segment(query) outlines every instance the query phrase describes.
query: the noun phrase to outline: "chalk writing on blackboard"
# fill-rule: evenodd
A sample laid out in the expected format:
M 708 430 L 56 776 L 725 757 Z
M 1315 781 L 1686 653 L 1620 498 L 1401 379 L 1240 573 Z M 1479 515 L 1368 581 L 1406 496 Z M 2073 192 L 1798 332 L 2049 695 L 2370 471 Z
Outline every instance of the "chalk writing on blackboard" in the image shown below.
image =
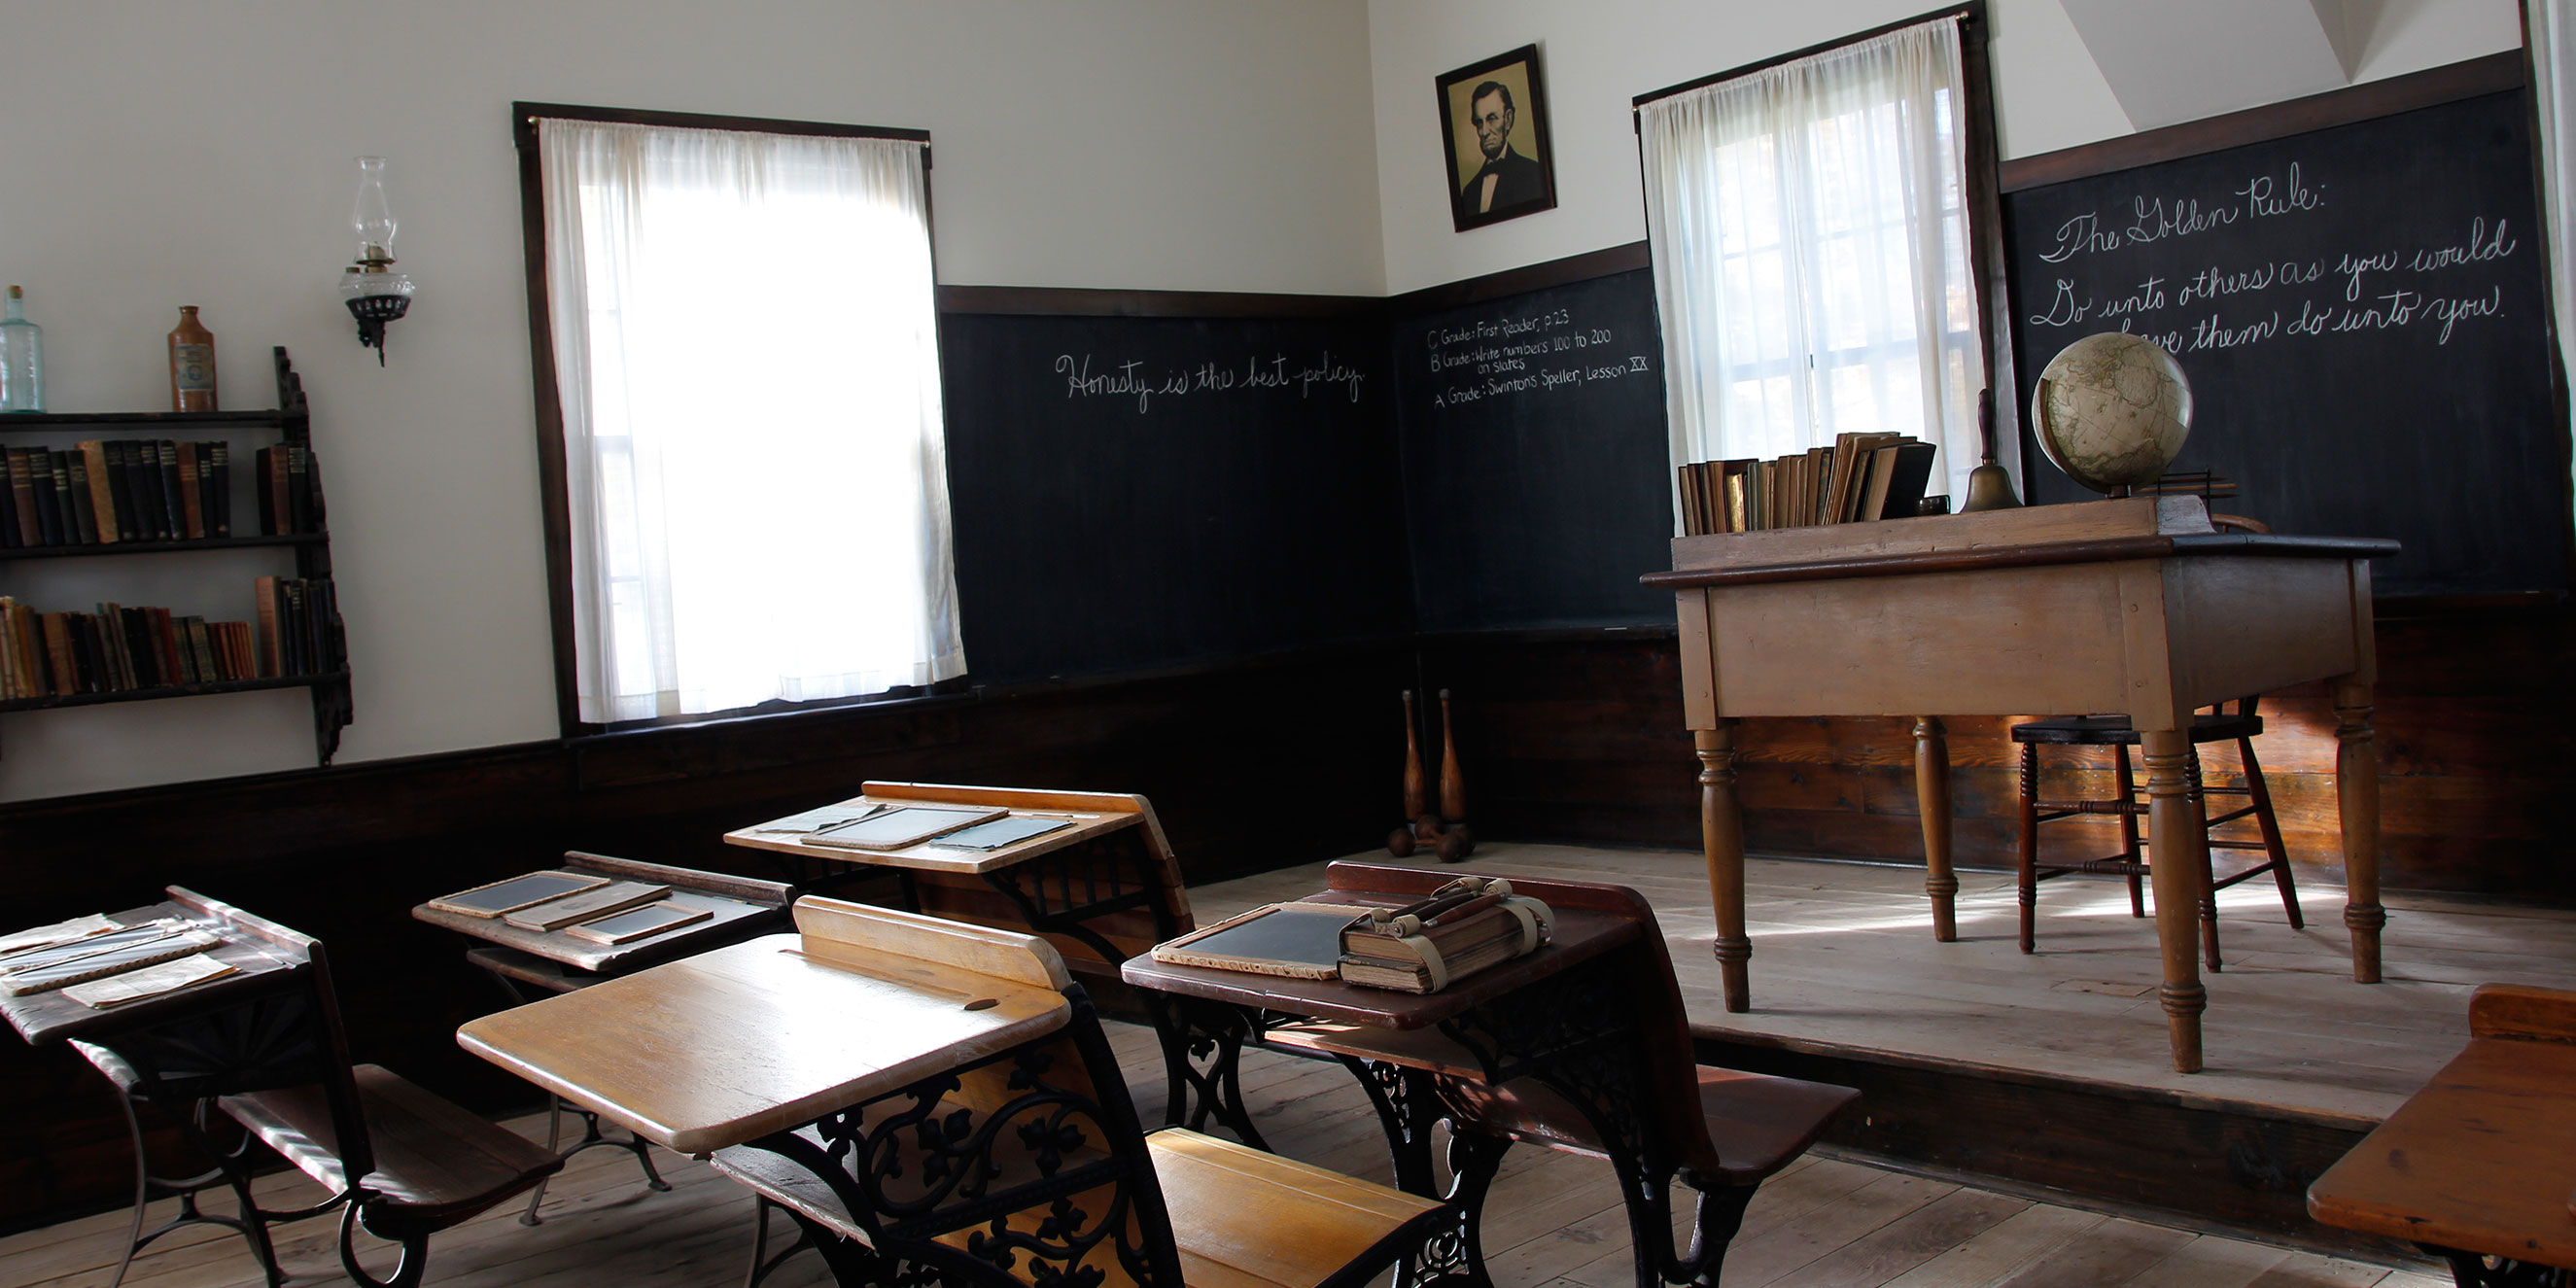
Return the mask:
M 1655 338 L 1622 337 L 1616 327 L 1590 325 L 1567 308 L 1534 309 L 1461 320 L 1426 330 L 1424 360 L 1436 381 L 1429 402 L 1436 408 L 1559 392 L 1581 386 L 1653 374 L 1647 350 Z
M 2057 223 L 2038 259 L 2066 271 L 2029 296 L 2038 303 L 2024 324 L 2061 333 L 2064 340 L 2102 330 L 2136 331 L 2179 355 L 2362 332 L 2417 331 L 2438 347 L 2450 344 L 2463 327 L 2504 313 L 2504 287 L 2476 269 L 2513 257 L 2525 244 L 2506 219 L 2477 215 L 2431 244 L 2307 248 L 2287 256 L 2210 261 L 2173 273 L 2169 256 L 2158 261 L 2163 271 L 2124 276 L 2122 250 L 2265 221 L 2288 221 L 2327 208 L 2327 189 L 2292 163 L 2281 174 L 2256 174 L 2220 194 L 2134 194 L 2122 207 L 2077 212 Z M 2242 235 L 2225 244 L 2244 255 L 2249 244 Z
M 1131 400 L 1137 414 L 1149 414 L 1158 399 L 1204 398 L 1281 391 L 1305 400 L 1340 393 L 1349 403 L 1360 403 L 1367 374 L 1325 349 L 1314 360 L 1293 362 L 1286 353 L 1254 354 L 1239 360 L 1206 360 L 1188 367 L 1161 366 L 1142 359 L 1100 360 L 1092 354 L 1060 353 L 1053 362 L 1054 372 L 1063 379 L 1064 397 L 1070 400 L 1109 397 Z

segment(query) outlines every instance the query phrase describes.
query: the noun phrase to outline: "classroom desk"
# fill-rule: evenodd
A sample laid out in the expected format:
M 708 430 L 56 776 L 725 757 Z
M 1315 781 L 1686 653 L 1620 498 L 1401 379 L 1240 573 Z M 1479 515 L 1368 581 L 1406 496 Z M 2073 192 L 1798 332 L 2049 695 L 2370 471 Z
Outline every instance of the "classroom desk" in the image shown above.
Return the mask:
M 2426 1085 L 2310 1186 L 2308 1210 L 2323 1223 L 2417 1243 L 2448 1262 L 2462 1288 L 2563 1285 L 2576 1277 L 2576 1059 L 2576 992 L 2489 984 L 2471 998 L 2471 1042 Z M 2482 1264 L 2484 1255 L 2504 1259 L 2496 1268 Z
M 940 981 L 913 981 L 803 952 L 797 934 L 781 934 L 745 941 L 468 1022 L 457 1031 L 463 1048 L 678 1153 L 702 1155 L 737 1144 L 781 1143 L 794 1129 L 972 1058 L 1012 1047 L 1062 1028 L 1072 1012 L 1061 992 L 978 976 L 971 987 L 992 1004 L 969 1009 Z
M 137 1186 L 134 1215 L 116 1280 L 142 1248 L 182 1226 L 213 1223 L 240 1233 L 271 1283 L 283 1282 L 265 1237 L 229 1215 L 199 1213 L 194 1195 L 218 1184 L 231 1185 L 241 1203 L 249 1203 L 249 1168 L 206 1136 L 198 1109 L 205 1100 L 231 1091 L 233 1077 L 281 1057 L 243 1039 L 301 1004 L 302 977 L 311 964 L 300 955 L 239 929 L 228 919 L 236 910 L 173 886 L 170 900 L 108 915 L 110 920 L 129 926 L 160 918 L 177 918 L 222 938 L 206 955 L 233 967 L 235 973 L 108 1009 L 91 1008 L 54 991 L 0 999 L 0 1015 L 31 1045 L 70 1041 L 117 1088 L 135 1153 Z M 138 1105 L 160 1103 L 214 1167 L 197 1175 L 168 1179 L 150 1173 Z M 143 1228 L 149 1199 L 166 1195 L 182 1195 L 181 1211 L 148 1234 Z M 319 1214 L 319 1210 L 271 1215 L 273 1221 Z
M 798 823 L 822 810 L 725 832 L 724 842 L 764 851 L 804 863 L 893 871 L 904 878 L 904 908 L 1005 929 L 1032 931 L 1055 940 L 1077 970 L 1090 964 L 1111 975 L 1129 956 L 1193 928 L 1178 866 L 1149 803 L 1139 795 L 912 783 L 868 782 L 859 795 L 832 808 L 859 811 L 870 805 L 946 804 L 1008 807 L 1015 815 L 1065 818 L 1071 826 L 989 851 L 958 850 L 930 842 L 887 852 L 808 844 Z M 1015 915 L 1004 916 L 953 893 L 975 888 L 1000 896 Z
M 575 852 L 567 853 L 561 869 L 672 887 L 663 901 L 675 907 L 708 911 L 708 918 L 661 934 L 616 945 L 601 944 L 560 930 L 533 931 L 510 925 L 501 917 L 472 917 L 421 904 L 411 909 L 412 918 L 486 942 L 499 951 L 468 955 L 503 982 L 515 1005 L 535 998 L 520 985 L 551 994 L 764 932 L 785 924 L 791 891 L 782 884 Z
M 1557 908 L 1552 942 L 1536 951 L 1423 996 L 1334 981 L 1295 979 L 1130 958 L 1121 971 L 1127 983 L 1173 997 L 1172 1021 L 1185 1048 L 1204 1052 L 1205 1067 L 1190 1066 L 1187 1122 L 1176 1099 L 1172 1121 L 1198 1130 L 1211 1117 L 1247 1144 L 1267 1149 L 1241 1097 L 1238 1059 L 1243 1044 L 1285 1024 L 1326 1020 L 1404 1033 L 1434 1030 L 1481 1057 L 1484 1068 L 1461 1071 L 1463 1076 L 1505 1082 L 1520 1078 L 1591 1089 L 1625 1121 L 1643 1121 L 1648 1089 L 1633 1084 L 1635 1053 L 1645 1048 L 1636 1002 L 1625 995 L 1632 978 L 1614 958 L 1640 934 L 1636 922 L 1585 908 Z M 1443 1114 L 1417 1082 L 1391 1069 L 1362 1071 L 1362 1081 L 1387 1135 L 1399 1188 L 1433 1198 L 1432 1125 Z M 1449 1197 L 1461 1207 L 1460 1249 L 1473 1282 L 1487 1282 L 1476 1235 L 1483 1195 L 1479 1186 Z M 1313 901 L 1398 908 L 1421 896 L 1335 888 L 1307 897 Z M 1614 1136 L 1607 1142 L 1616 1175 L 1641 1174 L 1634 1145 Z M 1652 1197 L 1623 1185 L 1631 1204 Z
M 1673 570 L 1640 579 L 1676 594 L 1685 713 L 1701 768 L 1703 830 L 1726 1009 L 1748 1010 L 1750 941 L 1745 928 L 1742 807 L 1736 791 L 1734 728 L 1743 716 L 1915 716 L 1916 776 L 1935 938 L 1956 939 L 1947 749 L 1939 716 L 2126 713 L 2142 736 L 2156 857 L 2151 869 L 2173 1066 L 2183 1073 L 2202 1068 L 2200 1017 L 2207 1003 L 2196 954 L 2196 914 L 2205 882 L 2206 849 L 2187 780 L 2189 722 L 2195 708 L 2318 679 L 2330 682 L 2338 725 L 2337 778 L 2355 981 L 2379 982 L 2378 771 L 2371 724 L 2375 664 L 2369 560 L 2397 552 L 2393 541 L 2216 534 L 2199 497 L 2142 497 L 1939 517 L 1675 538 Z

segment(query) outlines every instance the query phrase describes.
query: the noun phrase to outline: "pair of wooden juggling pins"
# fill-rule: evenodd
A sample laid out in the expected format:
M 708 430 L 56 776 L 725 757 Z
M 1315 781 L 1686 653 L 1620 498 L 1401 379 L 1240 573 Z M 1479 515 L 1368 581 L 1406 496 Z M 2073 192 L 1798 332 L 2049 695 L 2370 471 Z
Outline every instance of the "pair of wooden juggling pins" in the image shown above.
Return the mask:
M 1473 853 L 1474 837 L 1464 825 L 1464 790 L 1451 722 L 1449 691 L 1440 690 L 1442 758 L 1438 787 L 1439 812 L 1431 812 L 1427 798 L 1427 775 L 1420 745 L 1414 691 L 1404 690 L 1406 753 L 1403 779 L 1405 811 L 1411 820 L 1391 833 L 1387 846 L 1393 856 L 1410 856 L 1418 847 L 1431 846 L 1442 862 L 1459 862 Z

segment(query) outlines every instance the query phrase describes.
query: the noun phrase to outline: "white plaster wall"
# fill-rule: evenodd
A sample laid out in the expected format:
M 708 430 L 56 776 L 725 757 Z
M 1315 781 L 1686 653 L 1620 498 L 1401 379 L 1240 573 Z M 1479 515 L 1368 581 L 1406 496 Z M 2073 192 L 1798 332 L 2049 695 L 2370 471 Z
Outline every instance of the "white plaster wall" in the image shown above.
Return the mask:
M 313 406 L 357 686 L 343 763 L 555 736 L 517 185 L 508 106 L 518 99 L 929 128 L 941 277 L 953 283 L 1373 294 L 1383 291 L 1366 18 L 1361 0 L 1256 5 L 1175 0 L 729 0 L 385 0 L 8 0 L 0 5 L 0 81 L 11 105 L 0 135 L 0 282 L 22 282 L 46 338 L 53 410 L 150 410 L 166 405 L 163 339 L 182 303 L 200 304 L 217 341 L 227 407 L 271 406 L 268 347 L 290 348 Z M 298 691 L 0 716 L 0 799 L 23 799 L 309 765 L 309 705 Z M 43 608 L 83 608 L 101 598 L 245 618 L 250 576 L 292 569 L 253 553 L 0 563 L 0 589 Z M 393 327 L 389 368 L 361 349 L 332 288 L 354 245 L 346 224 L 358 153 L 390 156 L 400 258 L 422 287 L 412 316 Z
M 1370 0 L 1369 22 L 1388 289 L 1396 293 L 1640 240 L 1645 234 L 1630 104 L 1634 96 L 1926 12 L 1926 0 L 1818 0 L 1794 5 L 1765 0 L 1597 0 L 1578 6 L 1539 0 Z M 1451 226 L 1434 80 L 1446 71 L 1533 41 L 1541 46 L 1560 204 L 1552 211 L 1460 233 Z M 1988 0 L 1999 144 L 2006 159 L 2076 146 L 2132 132 L 2131 125 L 2058 0 Z M 2342 0 L 2359 43 L 2354 79 L 2379 79 L 2519 46 L 2515 0 Z M 2170 56 L 2176 77 L 2192 76 L 2192 46 L 2204 33 L 2176 32 Z

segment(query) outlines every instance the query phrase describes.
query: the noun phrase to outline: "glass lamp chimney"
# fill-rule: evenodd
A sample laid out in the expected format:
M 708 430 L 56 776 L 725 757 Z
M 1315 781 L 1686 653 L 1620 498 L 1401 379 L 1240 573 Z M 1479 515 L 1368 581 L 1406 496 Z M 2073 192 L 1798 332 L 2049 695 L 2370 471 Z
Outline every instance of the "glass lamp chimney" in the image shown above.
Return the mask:
M 385 190 L 386 159 L 377 155 L 358 157 L 359 182 L 351 218 L 360 246 L 357 261 L 344 272 L 339 291 L 358 325 L 362 344 L 376 349 L 383 365 L 385 325 L 405 315 L 414 287 L 407 275 L 389 270 L 394 261 L 391 248 L 398 225 Z

